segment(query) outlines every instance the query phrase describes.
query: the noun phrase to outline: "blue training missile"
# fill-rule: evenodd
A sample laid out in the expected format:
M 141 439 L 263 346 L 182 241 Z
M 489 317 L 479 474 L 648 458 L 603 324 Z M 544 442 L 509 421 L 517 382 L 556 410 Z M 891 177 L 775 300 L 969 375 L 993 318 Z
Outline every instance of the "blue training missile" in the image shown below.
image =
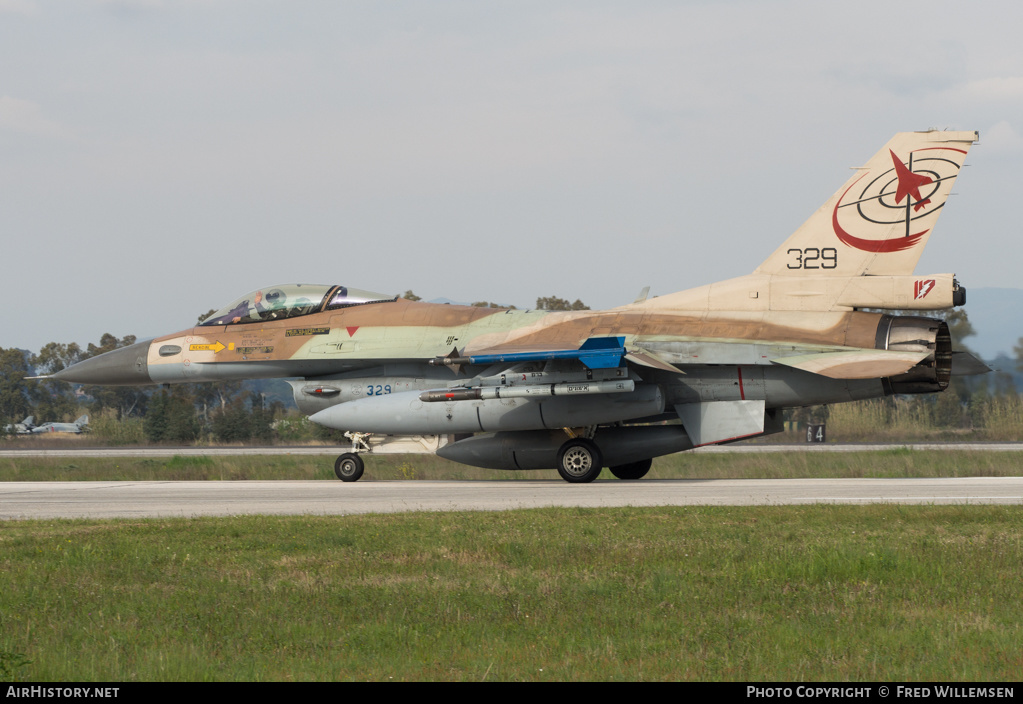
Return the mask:
M 576 350 L 549 350 L 512 353 L 472 355 L 461 357 L 454 356 L 433 358 L 429 364 L 450 366 L 463 365 L 482 365 L 500 363 L 514 363 L 534 361 L 545 361 L 561 359 L 577 359 L 590 369 L 604 369 L 618 367 L 626 353 L 623 336 L 613 337 L 589 338 Z

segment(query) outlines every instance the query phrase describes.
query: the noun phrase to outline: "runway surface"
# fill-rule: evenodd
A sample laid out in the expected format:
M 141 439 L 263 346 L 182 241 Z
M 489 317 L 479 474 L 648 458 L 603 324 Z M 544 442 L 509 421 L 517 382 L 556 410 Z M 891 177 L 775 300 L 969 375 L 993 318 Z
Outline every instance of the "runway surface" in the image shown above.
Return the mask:
M 576 486 L 557 480 L 435 481 L 392 481 L 348 483 L 325 481 L 37 482 L 0 482 L 0 519 L 197 517 L 254 514 L 279 515 L 341 515 L 419 511 L 505 510 L 541 507 L 577 507 L 823 504 L 901 503 L 910 504 L 1023 504 L 1023 476 L 926 479 L 644 480 L 634 482 L 602 481 Z

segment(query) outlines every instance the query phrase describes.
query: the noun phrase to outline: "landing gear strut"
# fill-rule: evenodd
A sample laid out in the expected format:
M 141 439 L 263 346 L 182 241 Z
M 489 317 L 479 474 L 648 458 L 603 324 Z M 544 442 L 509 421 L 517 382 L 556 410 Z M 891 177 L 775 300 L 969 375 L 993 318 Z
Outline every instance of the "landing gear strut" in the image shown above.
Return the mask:
M 354 482 L 359 480 L 364 472 L 365 464 L 359 453 L 371 451 L 368 443 L 369 433 L 359 433 L 348 431 L 344 436 L 352 441 L 351 451 L 342 454 L 336 459 L 334 467 L 335 474 L 342 482 Z

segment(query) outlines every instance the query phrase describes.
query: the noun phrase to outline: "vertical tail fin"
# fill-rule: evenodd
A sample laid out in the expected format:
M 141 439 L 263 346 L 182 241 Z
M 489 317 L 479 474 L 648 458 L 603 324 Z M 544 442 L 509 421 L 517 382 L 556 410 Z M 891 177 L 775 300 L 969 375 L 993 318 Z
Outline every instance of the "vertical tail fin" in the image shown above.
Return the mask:
M 970 146 L 978 139 L 978 132 L 931 132 L 898 133 L 844 184 L 837 192 L 772 254 L 754 273 L 787 276 L 812 274 L 849 277 L 912 274 L 950 192 Z

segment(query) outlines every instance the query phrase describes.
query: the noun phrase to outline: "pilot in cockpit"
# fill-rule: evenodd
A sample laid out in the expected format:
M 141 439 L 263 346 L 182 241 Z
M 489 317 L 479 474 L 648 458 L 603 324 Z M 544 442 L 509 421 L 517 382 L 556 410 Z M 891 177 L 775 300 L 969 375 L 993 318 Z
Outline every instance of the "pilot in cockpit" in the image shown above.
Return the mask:
M 200 324 L 205 325 L 226 325 L 275 321 L 309 315 L 320 310 L 334 310 L 369 303 L 393 301 L 396 297 L 340 286 L 330 286 L 311 284 L 295 284 L 278 286 L 253 292 Z
M 265 318 L 265 314 L 268 309 L 262 305 L 263 296 L 262 291 L 257 291 L 254 296 L 253 303 L 246 299 L 239 302 L 233 309 L 223 316 L 214 321 L 214 324 L 226 325 L 240 322 L 247 318 L 257 319 L 257 318 Z
M 256 311 L 260 319 L 265 320 L 274 320 L 283 318 L 287 316 L 287 312 L 285 305 L 287 298 L 286 294 L 279 289 L 273 289 L 266 294 L 265 298 L 266 302 L 265 306 L 261 305 L 260 301 L 262 298 L 262 292 L 257 293 Z
M 214 321 L 213 324 L 225 325 L 239 322 L 249 315 L 250 302 L 246 299 L 239 302 L 233 309 L 223 316 Z M 258 305 L 262 295 L 261 291 L 256 293 L 255 299 Z

